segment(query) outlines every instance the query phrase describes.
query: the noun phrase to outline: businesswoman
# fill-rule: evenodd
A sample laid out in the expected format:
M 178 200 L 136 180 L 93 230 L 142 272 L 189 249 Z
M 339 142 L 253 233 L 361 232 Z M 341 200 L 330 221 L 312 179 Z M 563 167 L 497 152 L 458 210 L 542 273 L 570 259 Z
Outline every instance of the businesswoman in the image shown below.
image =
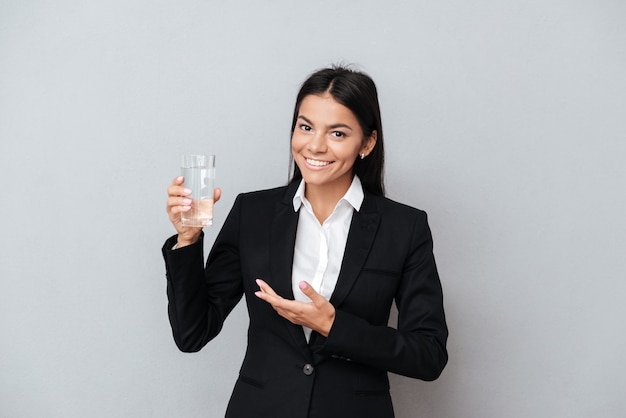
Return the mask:
M 383 173 L 383 135 L 376 86 L 369 76 L 346 68 L 334 67 L 314 72 L 303 84 L 296 100 L 291 130 L 291 149 L 295 166 L 288 186 L 238 195 L 205 263 L 202 251 L 202 229 L 181 226 L 180 213 L 190 209 L 189 191 L 182 186 L 183 179 L 178 176 L 168 188 L 167 213 L 177 232 L 163 247 L 167 274 L 168 312 L 175 342 L 181 351 L 196 352 L 217 335 L 230 312 L 244 295 L 249 315 L 248 348 L 226 412 L 227 417 L 309 418 L 394 417 L 387 371 L 428 381 L 438 378 L 447 361 L 446 341 L 448 333 L 443 310 L 442 292 L 432 251 L 432 240 L 425 212 L 384 198 Z M 397 328 L 387 326 L 393 301 L 399 310 Z

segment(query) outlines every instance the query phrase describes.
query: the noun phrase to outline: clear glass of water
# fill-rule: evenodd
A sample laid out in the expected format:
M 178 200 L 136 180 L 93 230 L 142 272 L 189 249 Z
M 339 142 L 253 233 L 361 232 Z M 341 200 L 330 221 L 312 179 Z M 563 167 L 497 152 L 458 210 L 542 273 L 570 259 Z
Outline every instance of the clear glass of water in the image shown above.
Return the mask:
M 184 178 L 183 186 L 193 191 L 189 197 L 192 200 L 191 209 L 181 214 L 181 222 L 183 226 L 203 227 L 212 225 L 213 215 L 213 195 L 215 175 L 215 155 L 183 155 L 181 163 L 181 173 Z

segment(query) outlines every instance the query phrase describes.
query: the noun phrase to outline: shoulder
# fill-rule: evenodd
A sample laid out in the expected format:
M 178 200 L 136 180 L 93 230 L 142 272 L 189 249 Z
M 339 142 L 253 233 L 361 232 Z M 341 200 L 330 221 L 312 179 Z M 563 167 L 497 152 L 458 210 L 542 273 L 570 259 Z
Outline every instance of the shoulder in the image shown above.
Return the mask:
M 293 197 L 293 193 L 290 186 L 282 186 L 269 189 L 260 190 L 241 193 L 237 196 L 235 203 L 246 206 L 253 206 L 257 207 L 262 206 L 273 206 L 279 202 L 289 202 Z M 291 197 L 288 196 L 291 192 Z
M 287 190 L 288 186 L 282 186 L 268 189 L 244 192 L 240 194 L 241 197 L 247 199 L 263 199 L 268 198 L 283 197 Z
M 371 204 L 370 208 L 375 206 L 375 209 L 383 216 L 407 221 L 410 219 L 426 221 L 427 216 L 426 212 L 420 209 L 393 200 L 384 196 L 368 194 L 366 194 L 366 199 L 363 203 L 367 202 Z
M 390 199 L 382 196 L 370 196 L 372 200 L 372 206 L 376 206 L 376 211 L 379 217 L 379 228 L 380 236 L 390 237 L 397 244 L 404 241 L 406 248 L 415 248 L 427 242 L 432 243 L 431 231 L 429 225 L 427 213 L 423 210 Z

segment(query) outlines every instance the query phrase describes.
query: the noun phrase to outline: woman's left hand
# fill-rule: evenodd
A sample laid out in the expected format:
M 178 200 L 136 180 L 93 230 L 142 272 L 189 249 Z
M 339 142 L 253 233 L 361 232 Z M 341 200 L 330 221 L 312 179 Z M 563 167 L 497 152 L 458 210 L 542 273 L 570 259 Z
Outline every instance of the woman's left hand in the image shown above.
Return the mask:
M 267 283 L 260 279 L 255 280 L 261 289 L 255 293 L 256 296 L 272 305 L 278 314 L 291 322 L 295 324 L 304 326 L 316 331 L 327 338 L 335 318 L 335 309 L 333 305 L 311 287 L 309 283 L 303 281 L 299 283 L 299 287 L 305 295 L 311 299 L 311 302 L 305 302 L 294 300 L 288 300 L 278 295 Z

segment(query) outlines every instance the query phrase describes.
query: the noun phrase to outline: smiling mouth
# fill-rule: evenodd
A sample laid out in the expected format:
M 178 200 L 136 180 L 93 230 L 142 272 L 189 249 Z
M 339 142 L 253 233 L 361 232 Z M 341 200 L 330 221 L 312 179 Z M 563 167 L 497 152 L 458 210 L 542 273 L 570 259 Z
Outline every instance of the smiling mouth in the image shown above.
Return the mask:
M 330 165 L 332 162 L 327 161 L 323 161 L 311 159 L 309 158 L 305 158 L 306 161 L 309 165 L 317 167 L 322 167 Z

